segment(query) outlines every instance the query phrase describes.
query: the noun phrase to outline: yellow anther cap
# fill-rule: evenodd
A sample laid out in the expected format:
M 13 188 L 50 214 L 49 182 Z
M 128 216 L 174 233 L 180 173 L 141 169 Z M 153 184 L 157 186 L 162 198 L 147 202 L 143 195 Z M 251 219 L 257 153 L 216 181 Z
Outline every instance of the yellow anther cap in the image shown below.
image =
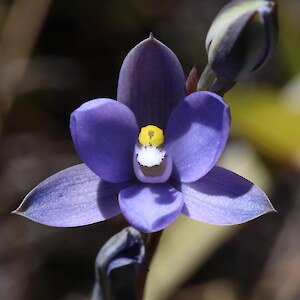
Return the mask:
M 144 127 L 142 127 L 138 139 L 141 145 L 144 146 L 153 146 L 157 147 L 161 146 L 164 142 L 164 139 L 163 130 L 153 125 L 148 125 Z

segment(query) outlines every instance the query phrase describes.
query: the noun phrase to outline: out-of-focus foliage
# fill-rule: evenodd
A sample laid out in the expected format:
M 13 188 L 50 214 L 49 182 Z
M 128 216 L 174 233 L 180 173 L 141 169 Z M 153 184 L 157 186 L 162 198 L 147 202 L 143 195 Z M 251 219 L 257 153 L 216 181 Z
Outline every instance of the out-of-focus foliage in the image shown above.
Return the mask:
M 280 33 L 277 53 L 279 62 L 281 65 L 285 76 L 284 81 L 288 80 L 297 75 L 300 71 L 300 58 L 299 54 L 300 44 L 300 34 L 299 17 L 300 5 L 299 1 L 291 0 L 286 1 L 282 0 L 278 1 L 279 8 L 278 10 L 280 22 Z
M 278 91 L 266 88 L 245 88 L 236 89 L 229 93 L 226 97 L 231 108 L 232 116 L 232 133 L 249 140 L 266 158 L 271 159 L 281 164 L 292 167 L 300 168 L 299 162 L 300 160 L 300 110 L 292 107 L 285 103 L 284 95 L 280 94 Z
M 220 227 L 202 223 L 191 220 L 184 216 L 180 216 L 176 222 L 167 229 L 163 236 L 160 244 L 158 248 L 158 252 L 151 267 L 153 269 L 149 274 L 145 300 L 161 300 L 170 295 L 171 291 L 179 285 L 183 283 L 185 279 L 189 277 L 201 265 L 214 249 L 218 247 L 221 243 L 233 234 L 238 227 Z

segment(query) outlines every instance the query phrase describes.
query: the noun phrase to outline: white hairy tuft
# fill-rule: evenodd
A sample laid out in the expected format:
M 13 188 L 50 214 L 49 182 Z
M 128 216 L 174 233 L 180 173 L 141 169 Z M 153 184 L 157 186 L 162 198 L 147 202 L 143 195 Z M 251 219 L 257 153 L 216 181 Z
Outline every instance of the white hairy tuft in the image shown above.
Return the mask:
M 140 165 L 147 167 L 151 167 L 160 165 L 165 156 L 166 152 L 154 146 L 143 146 L 137 153 L 137 161 L 138 161 Z

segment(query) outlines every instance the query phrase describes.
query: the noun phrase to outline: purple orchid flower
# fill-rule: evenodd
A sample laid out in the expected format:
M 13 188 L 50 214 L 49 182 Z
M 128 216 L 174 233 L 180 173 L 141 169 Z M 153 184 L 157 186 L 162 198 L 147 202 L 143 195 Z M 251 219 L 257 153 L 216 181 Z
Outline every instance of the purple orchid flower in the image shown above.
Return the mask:
M 67 227 L 86 225 L 108 219 L 121 213 L 132 226 L 143 232 L 155 232 L 165 228 L 175 221 L 180 213 L 203 222 L 220 225 L 229 225 L 242 223 L 274 210 L 266 195 L 251 182 L 228 170 L 215 166 L 226 144 L 230 126 L 230 114 L 228 106 L 220 96 L 210 92 L 196 92 L 186 96 L 184 91 L 185 79 L 181 65 L 173 52 L 151 35 L 129 52 L 123 63 L 119 77 L 117 101 L 105 98 L 94 99 L 85 103 L 71 114 L 70 128 L 75 147 L 84 164 L 73 166 L 52 176 L 41 183 L 29 193 L 15 212 L 30 219 L 47 225 Z

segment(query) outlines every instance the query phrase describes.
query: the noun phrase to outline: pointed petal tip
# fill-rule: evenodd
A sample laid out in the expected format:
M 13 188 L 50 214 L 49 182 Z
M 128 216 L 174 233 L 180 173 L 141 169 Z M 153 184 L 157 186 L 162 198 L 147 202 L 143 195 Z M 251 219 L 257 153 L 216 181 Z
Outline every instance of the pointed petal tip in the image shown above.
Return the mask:
M 269 200 L 269 207 L 264 210 L 266 211 L 262 211 L 259 215 L 258 213 L 257 215 L 252 217 L 247 220 L 243 220 L 242 222 L 234 224 L 220 224 L 220 226 L 232 226 L 237 225 L 244 224 L 257 219 L 265 215 L 273 213 L 278 213 L 278 212 L 273 206 Z
M 163 46 L 169 49 L 169 47 L 167 46 L 162 42 L 154 36 L 153 32 L 150 32 L 149 37 L 144 39 L 145 40 L 143 40 L 137 45 L 150 44 L 148 45 L 153 44 L 155 44 L 157 46 Z
M 15 215 L 20 216 L 27 219 L 40 224 L 43 225 L 55 227 L 63 227 L 61 226 L 50 225 L 40 221 L 32 216 L 31 216 L 30 212 L 28 215 L 26 212 L 26 208 L 23 206 L 26 205 L 26 200 L 28 196 L 26 195 L 22 202 L 21 203 L 15 210 L 11 211 L 11 215 Z
M 14 210 L 9 213 L 13 215 L 14 214 L 19 214 L 18 209 L 18 208 Z
M 155 39 L 153 33 L 154 32 L 150 32 L 149 36 L 149 40 L 154 40 Z
M 25 211 L 23 205 L 27 197 L 27 195 L 26 195 L 19 206 L 14 210 L 9 213 L 13 215 L 17 215 L 24 216 L 26 217 L 24 213 Z
M 265 213 L 278 213 L 278 212 L 274 207 L 270 201 L 269 199 L 269 203 L 270 207 L 268 211 Z

